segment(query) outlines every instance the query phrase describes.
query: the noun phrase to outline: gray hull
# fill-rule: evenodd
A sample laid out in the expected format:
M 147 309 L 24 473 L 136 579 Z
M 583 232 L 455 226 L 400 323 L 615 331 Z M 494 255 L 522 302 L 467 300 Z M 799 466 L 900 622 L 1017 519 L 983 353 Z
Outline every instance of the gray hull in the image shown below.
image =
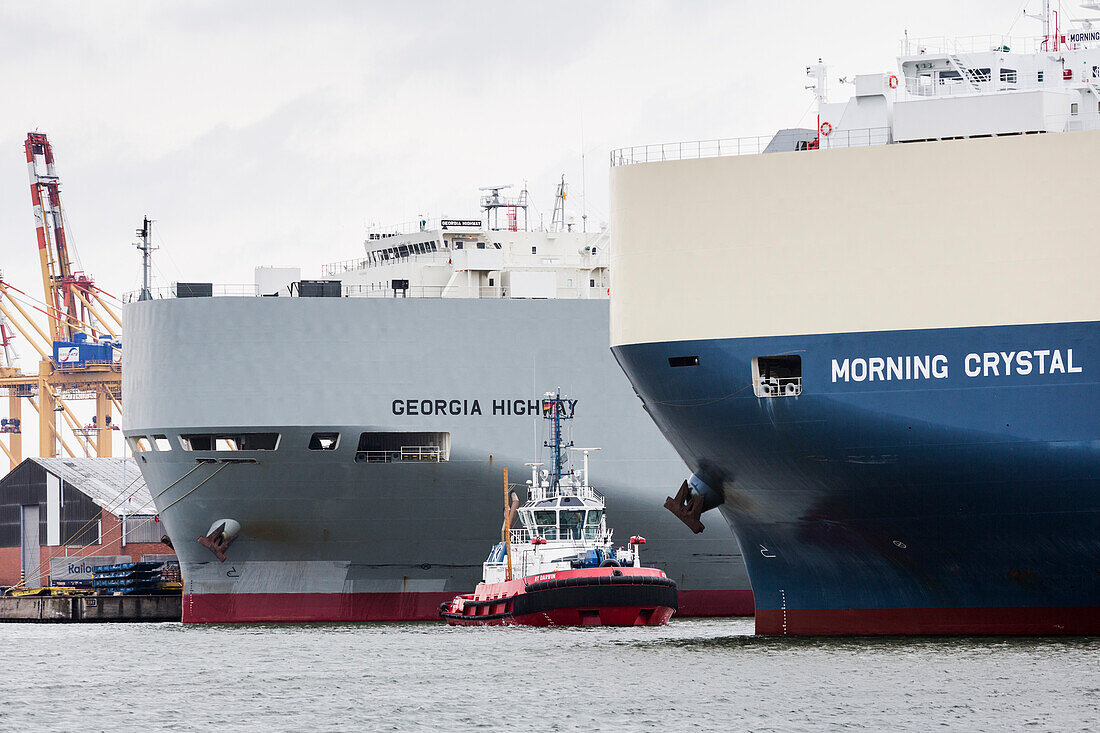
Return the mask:
M 476 586 L 486 554 L 500 531 L 503 467 L 521 485 L 531 474 L 524 464 L 542 457 L 543 426 L 534 404 L 546 391 L 559 387 L 578 401 L 573 437 L 578 446 L 602 448 L 591 460 L 591 483 L 607 495 L 609 522 L 622 542 L 635 533 L 650 540 L 642 560 L 665 570 L 681 587 L 681 615 L 719 615 L 752 613 L 750 586 L 735 542 L 724 530 L 695 537 L 661 505 L 689 472 L 648 417 L 607 347 L 608 303 L 602 300 L 480 300 L 316 298 L 202 298 L 142 302 L 126 306 L 126 437 L 165 435 L 172 449 L 140 452 L 138 461 L 181 561 L 185 583 L 184 620 L 205 621 L 418 619 L 436 617 L 439 602 Z M 356 452 L 361 432 L 447 432 L 449 445 L 445 461 L 370 462 Z M 183 451 L 180 433 L 278 432 L 276 450 Z M 222 518 L 238 521 L 242 529 L 221 562 L 197 540 Z M 309 450 L 314 432 L 340 433 L 336 450 Z

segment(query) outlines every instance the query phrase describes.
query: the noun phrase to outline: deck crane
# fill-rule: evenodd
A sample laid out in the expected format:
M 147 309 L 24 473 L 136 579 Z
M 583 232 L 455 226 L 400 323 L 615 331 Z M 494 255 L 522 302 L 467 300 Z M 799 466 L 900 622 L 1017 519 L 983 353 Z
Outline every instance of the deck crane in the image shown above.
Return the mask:
M 44 309 L 27 293 L 0 278 L 0 335 L 5 349 L 10 345 L 10 322 L 40 357 L 37 375 L 25 374 L 14 367 L 5 350 L 0 376 L 0 388 L 9 395 L 9 415 L 0 431 L 9 433 L 9 446 L 0 445 L 13 467 L 21 461 L 21 401 L 28 398 L 39 417 L 39 455 L 46 457 L 55 456 L 58 442 L 71 456 L 75 452 L 61 436 L 55 418 L 61 413 L 85 455 L 111 456 L 112 408 L 121 409 L 120 318 L 103 296 L 111 297 L 80 270 L 67 231 L 53 149 L 45 133 L 28 132 L 25 145 L 42 278 Z M 65 400 L 95 398 L 95 416 L 90 424 L 82 425 Z M 44 331 L 28 311 L 39 311 L 47 317 L 48 329 Z

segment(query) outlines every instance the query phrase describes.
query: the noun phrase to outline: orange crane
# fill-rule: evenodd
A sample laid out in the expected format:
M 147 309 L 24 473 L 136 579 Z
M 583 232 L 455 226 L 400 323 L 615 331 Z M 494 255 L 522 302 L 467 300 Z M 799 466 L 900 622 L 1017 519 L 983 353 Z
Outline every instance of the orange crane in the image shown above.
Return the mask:
M 62 438 L 55 419 L 61 414 L 86 455 L 111 456 L 112 410 L 121 408 L 120 318 L 107 301 L 110 296 L 74 265 L 74 252 L 67 235 L 53 148 L 44 133 L 29 132 L 26 137 L 25 146 L 43 284 L 44 307 L 39 307 L 28 294 L 0 278 L 0 333 L 6 349 L 14 335 L 6 328 L 9 321 L 40 356 L 37 375 L 24 374 L 15 368 L 7 350 L 0 368 L 0 388 L 9 394 L 9 415 L 0 426 L 0 434 L 8 433 L 9 445 L 0 444 L 13 468 L 22 460 L 21 431 L 21 400 L 28 399 L 39 416 L 39 454 L 45 457 L 56 456 L 58 442 L 63 450 L 74 456 L 75 450 Z M 90 424 L 81 425 L 66 399 L 92 399 L 96 401 L 95 416 Z M 46 315 L 49 326 L 45 332 L 28 311 L 38 311 Z

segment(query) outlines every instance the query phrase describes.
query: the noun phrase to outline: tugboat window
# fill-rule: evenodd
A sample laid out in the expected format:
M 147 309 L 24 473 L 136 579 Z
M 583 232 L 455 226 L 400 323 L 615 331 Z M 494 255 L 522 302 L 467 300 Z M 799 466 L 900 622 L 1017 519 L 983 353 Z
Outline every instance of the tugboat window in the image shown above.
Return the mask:
M 562 511 L 560 514 L 560 535 L 562 539 L 581 539 L 585 512 L 583 511 Z
M 536 526 L 536 535 L 541 536 L 548 540 L 554 540 L 558 539 L 557 524 L 557 511 L 535 511 L 534 514 Z
M 801 357 L 798 355 L 756 356 L 752 361 L 752 383 L 756 396 L 765 398 L 784 397 L 798 397 L 802 392 L 801 367 Z
M 314 433 L 310 439 L 309 446 L 309 450 L 335 450 L 339 440 L 339 433 Z

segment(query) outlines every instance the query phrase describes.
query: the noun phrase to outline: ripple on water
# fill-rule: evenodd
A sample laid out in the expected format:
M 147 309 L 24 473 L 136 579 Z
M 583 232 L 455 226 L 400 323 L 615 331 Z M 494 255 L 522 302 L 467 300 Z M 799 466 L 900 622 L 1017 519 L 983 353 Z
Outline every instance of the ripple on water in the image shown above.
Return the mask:
M 544 731 L 617 730 L 713 730 L 928 729 L 1000 730 L 1025 727 L 1080 730 L 1100 727 L 1095 700 L 1100 692 L 1100 638 L 930 638 L 755 638 L 751 619 L 677 620 L 663 628 L 597 629 L 454 628 L 435 624 L 192 626 L 176 624 L 88 625 L 0 625 L 0 646 L 8 663 L 0 667 L 0 728 L 170 730 L 216 726 L 222 730 L 497 730 L 514 727 Z

